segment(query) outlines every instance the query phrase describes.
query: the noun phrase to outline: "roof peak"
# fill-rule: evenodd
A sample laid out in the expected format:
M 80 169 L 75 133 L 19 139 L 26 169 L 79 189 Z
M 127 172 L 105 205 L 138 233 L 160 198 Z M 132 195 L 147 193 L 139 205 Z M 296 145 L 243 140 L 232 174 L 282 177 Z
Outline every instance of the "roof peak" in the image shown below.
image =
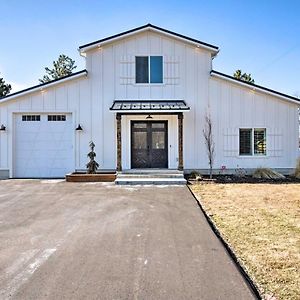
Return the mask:
M 187 41 L 198 45 L 208 49 L 213 52 L 216 53 L 220 50 L 219 49 L 218 47 L 187 36 L 171 31 L 155 25 L 151 23 L 147 23 L 147 24 L 125 31 L 122 32 L 102 39 L 79 46 L 79 50 L 83 52 L 84 49 L 87 50 L 91 49 L 98 46 L 100 44 L 106 42 L 108 42 L 115 39 L 121 38 L 125 36 L 130 35 L 148 28 L 150 28 L 165 34 L 173 36 L 178 39 L 182 39 Z

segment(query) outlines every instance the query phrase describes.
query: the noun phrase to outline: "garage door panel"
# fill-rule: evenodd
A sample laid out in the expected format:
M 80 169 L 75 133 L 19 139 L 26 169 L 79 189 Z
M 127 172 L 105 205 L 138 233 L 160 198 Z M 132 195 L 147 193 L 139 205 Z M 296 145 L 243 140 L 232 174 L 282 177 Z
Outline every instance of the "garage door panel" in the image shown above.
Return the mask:
M 48 121 L 48 114 L 39 114 L 41 120 L 37 121 L 31 121 L 31 116 L 28 117 L 29 121 L 22 120 L 22 115 L 15 115 L 15 168 L 14 176 L 17 177 L 32 178 L 37 177 L 41 178 L 52 177 L 62 177 L 67 173 L 73 171 L 74 167 L 73 158 L 74 156 L 72 142 L 73 144 L 73 136 L 74 132 L 72 126 L 72 121 L 71 114 L 65 114 L 67 120 L 63 121 Z

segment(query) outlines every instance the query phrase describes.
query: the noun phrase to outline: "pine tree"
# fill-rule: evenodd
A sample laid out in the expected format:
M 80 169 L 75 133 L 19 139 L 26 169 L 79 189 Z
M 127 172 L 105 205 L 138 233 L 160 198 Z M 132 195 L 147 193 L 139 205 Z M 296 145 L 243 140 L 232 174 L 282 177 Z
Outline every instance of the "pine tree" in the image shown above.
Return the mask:
M 11 86 L 10 84 L 6 84 L 3 78 L 0 78 L 0 98 L 7 96 L 10 92 L 12 87 Z
M 38 80 L 42 83 L 44 83 L 57 79 L 70 75 L 72 72 L 77 66 L 75 65 L 75 61 L 73 60 L 69 57 L 63 54 L 62 54 L 58 57 L 58 61 L 53 61 L 53 69 L 46 67 L 45 68 L 47 74 L 43 76 L 43 78 Z
M 252 77 L 250 73 L 249 74 L 245 73 L 241 73 L 243 72 L 239 69 L 238 70 L 237 69 L 233 75 L 236 79 L 237 79 L 251 83 L 255 83 L 255 81 Z

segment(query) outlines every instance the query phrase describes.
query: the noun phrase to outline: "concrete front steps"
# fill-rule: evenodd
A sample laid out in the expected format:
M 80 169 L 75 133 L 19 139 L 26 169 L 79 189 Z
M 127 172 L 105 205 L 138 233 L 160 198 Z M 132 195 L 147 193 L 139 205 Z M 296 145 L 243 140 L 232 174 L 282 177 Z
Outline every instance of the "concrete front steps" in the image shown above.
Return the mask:
M 185 185 L 186 181 L 184 177 L 183 171 L 174 170 L 166 169 L 165 170 L 161 169 L 133 169 L 131 170 L 126 170 L 117 174 L 117 179 L 116 177 L 115 183 L 119 185 Z

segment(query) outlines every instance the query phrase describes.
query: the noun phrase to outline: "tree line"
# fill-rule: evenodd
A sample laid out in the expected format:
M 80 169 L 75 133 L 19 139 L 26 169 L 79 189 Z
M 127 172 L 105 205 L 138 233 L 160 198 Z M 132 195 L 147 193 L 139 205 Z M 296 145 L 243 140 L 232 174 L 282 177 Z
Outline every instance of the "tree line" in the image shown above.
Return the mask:
M 46 73 L 40 80 L 39 78 L 39 82 L 43 84 L 72 74 L 74 69 L 76 69 L 75 60 L 72 59 L 66 55 L 62 54 L 61 54 L 56 61 L 53 61 L 53 68 L 45 67 L 45 73 Z M 0 98 L 4 97 L 10 94 L 12 88 L 11 84 L 6 83 L 4 79 L 5 78 L 0 77 Z

